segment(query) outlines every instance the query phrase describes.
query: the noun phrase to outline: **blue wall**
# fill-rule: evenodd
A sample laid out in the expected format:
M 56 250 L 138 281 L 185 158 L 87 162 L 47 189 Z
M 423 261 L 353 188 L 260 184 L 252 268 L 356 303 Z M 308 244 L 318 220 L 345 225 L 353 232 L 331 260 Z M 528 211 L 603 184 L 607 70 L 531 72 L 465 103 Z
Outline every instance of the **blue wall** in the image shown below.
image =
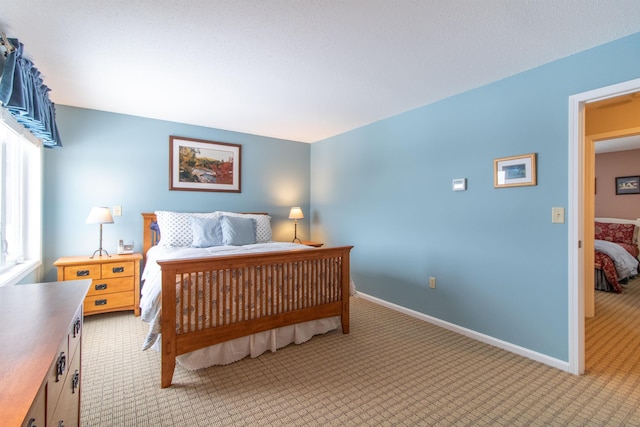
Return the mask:
M 275 240 L 291 240 L 292 224 L 286 219 L 290 205 L 301 205 L 307 217 L 300 224 L 299 235 L 332 244 L 354 244 L 352 274 L 360 291 L 563 361 L 568 360 L 568 268 L 567 225 L 551 223 L 551 207 L 568 207 L 568 96 L 640 77 L 640 33 L 579 54 L 311 145 L 195 126 L 62 106 L 57 107 L 58 121 L 65 148 L 45 152 L 44 280 L 55 280 L 56 274 L 52 264 L 59 256 L 91 254 L 98 246 L 98 226 L 84 224 L 91 206 L 123 206 L 123 217 L 115 217 L 115 224 L 104 226 L 104 247 L 115 252 L 117 239 L 133 240 L 138 251 L 141 247 L 141 212 L 165 209 L 184 211 L 232 210 L 239 211 L 267 211 L 272 215 Z M 171 135 L 242 144 L 242 194 L 168 191 L 168 139 Z M 494 158 L 536 152 L 538 157 L 538 186 L 493 189 L 493 162 Z M 453 178 L 468 178 L 468 191 L 454 193 L 451 188 Z M 428 289 L 428 276 L 437 277 L 437 289 Z
M 64 145 L 62 149 L 46 150 L 44 158 L 44 281 L 56 280 L 56 271 L 52 264 L 60 256 L 90 255 L 98 247 L 99 227 L 84 223 L 92 206 L 122 205 L 122 217 L 114 217 L 114 224 L 103 225 L 103 247 L 111 253 L 116 251 L 117 240 L 133 241 L 138 252 L 142 246 L 142 213 L 156 210 L 199 211 L 227 210 L 234 211 L 268 212 L 272 217 L 272 226 L 275 240 L 290 241 L 293 237 L 293 223 L 287 219 L 290 206 L 301 206 L 305 213 L 309 212 L 309 180 L 310 148 L 308 144 L 151 119 L 57 105 L 57 121 Z M 242 144 L 242 193 L 169 191 L 169 135 Z M 299 221 L 299 235 L 309 239 L 309 220 Z
M 312 238 L 332 244 L 354 244 L 352 274 L 359 291 L 564 361 L 568 361 L 568 232 L 566 224 L 551 224 L 551 207 L 568 207 L 568 96 L 640 77 L 640 33 L 429 105 L 311 145 L 311 202 Z M 537 152 L 538 186 L 493 189 L 493 162 L 494 158 Z M 452 192 L 453 178 L 468 178 L 468 191 Z M 428 276 L 437 277 L 436 290 L 428 287 Z

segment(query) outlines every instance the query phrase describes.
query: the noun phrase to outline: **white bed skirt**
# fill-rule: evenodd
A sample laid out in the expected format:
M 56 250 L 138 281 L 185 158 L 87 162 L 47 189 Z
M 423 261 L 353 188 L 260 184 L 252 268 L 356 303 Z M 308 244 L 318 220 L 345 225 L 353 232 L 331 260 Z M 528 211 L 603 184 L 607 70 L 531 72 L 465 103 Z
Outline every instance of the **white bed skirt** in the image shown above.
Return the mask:
M 309 340 L 315 335 L 323 334 L 341 327 L 341 319 L 339 315 L 334 317 L 299 323 L 235 339 L 181 355 L 176 358 L 177 363 L 188 370 L 197 370 L 216 365 L 226 365 L 240 360 L 248 356 L 254 358 L 259 356 L 268 350 L 273 352 L 292 343 L 301 344 Z M 161 335 L 151 348 L 160 351 L 161 347 Z

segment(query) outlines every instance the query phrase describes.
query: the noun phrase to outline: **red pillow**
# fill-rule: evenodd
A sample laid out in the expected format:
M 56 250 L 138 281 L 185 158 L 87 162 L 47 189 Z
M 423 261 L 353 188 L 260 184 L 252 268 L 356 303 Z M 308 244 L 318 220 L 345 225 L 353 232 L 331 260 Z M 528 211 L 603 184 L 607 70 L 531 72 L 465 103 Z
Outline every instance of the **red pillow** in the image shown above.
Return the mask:
M 635 225 L 633 224 L 605 223 L 599 222 L 595 222 L 595 239 L 600 240 L 604 240 L 618 243 L 633 244 L 633 237 Z

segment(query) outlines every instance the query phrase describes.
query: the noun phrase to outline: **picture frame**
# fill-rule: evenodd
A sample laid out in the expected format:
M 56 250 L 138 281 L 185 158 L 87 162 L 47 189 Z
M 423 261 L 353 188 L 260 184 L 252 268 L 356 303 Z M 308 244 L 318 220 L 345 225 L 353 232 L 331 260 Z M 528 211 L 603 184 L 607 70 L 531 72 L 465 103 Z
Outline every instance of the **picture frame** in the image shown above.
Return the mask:
M 175 136 L 169 136 L 169 189 L 184 191 L 241 192 L 241 145 Z
M 498 188 L 522 186 L 533 186 L 537 185 L 536 157 L 536 153 L 527 154 L 494 159 L 494 187 Z
M 624 177 L 616 177 L 615 179 L 616 191 L 615 195 L 640 194 L 640 176 L 626 176 Z

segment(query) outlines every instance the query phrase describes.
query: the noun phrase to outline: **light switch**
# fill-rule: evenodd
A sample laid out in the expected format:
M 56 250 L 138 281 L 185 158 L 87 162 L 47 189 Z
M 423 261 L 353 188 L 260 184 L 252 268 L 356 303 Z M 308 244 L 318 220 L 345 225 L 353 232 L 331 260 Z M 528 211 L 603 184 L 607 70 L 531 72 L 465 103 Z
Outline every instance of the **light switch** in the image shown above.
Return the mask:
M 121 216 L 122 214 L 122 207 L 120 206 L 113 206 L 113 215 L 116 216 Z
M 553 207 L 552 210 L 552 223 L 564 223 L 565 221 L 565 211 L 563 207 Z

